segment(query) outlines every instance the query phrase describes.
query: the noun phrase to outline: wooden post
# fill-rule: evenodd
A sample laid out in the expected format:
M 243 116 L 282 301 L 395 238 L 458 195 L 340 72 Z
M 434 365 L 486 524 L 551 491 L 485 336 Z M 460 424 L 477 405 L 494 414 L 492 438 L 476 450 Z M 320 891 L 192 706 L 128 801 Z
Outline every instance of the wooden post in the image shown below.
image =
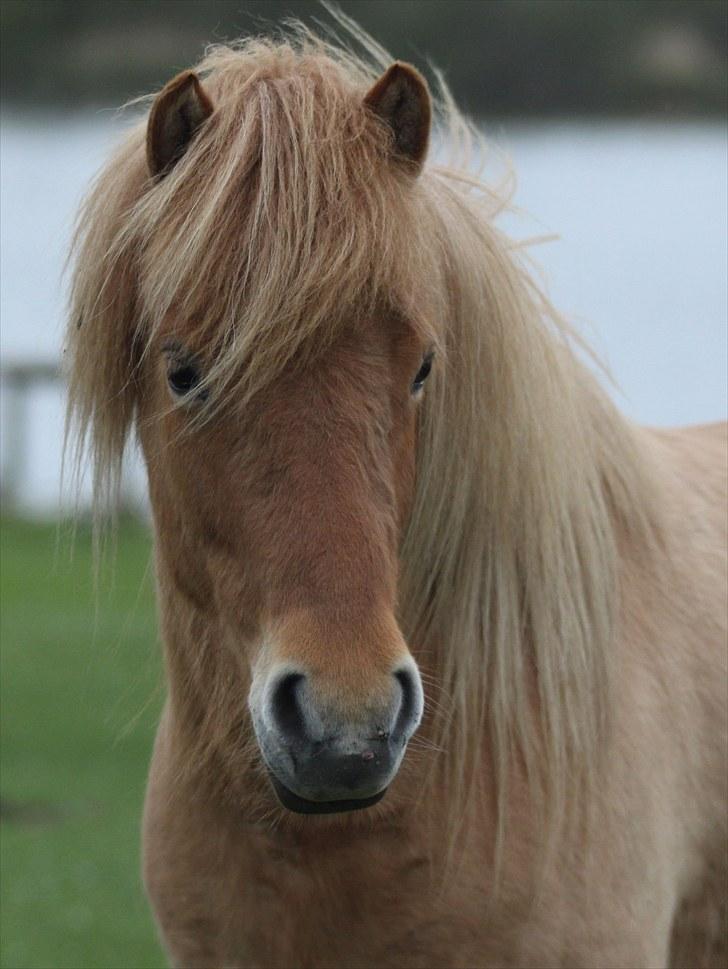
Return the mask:
M 2 420 L 2 433 L 4 456 L 0 481 L 0 500 L 4 514 L 11 513 L 18 503 L 26 472 L 27 443 L 29 430 L 28 422 L 29 414 L 28 399 L 33 386 L 44 383 L 58 383 L 61 379 L 58 365 L 50 362 L 20 363 L 4 363 L 0 368 L 0 379 L 4 392 L 4 402 Z
M 45 384 L 60 386 L 62 382 L 62 373 L 58 364 L 51 362 L 30 363 L 14 362 L 0 364 L 0 380 L 3 390 L 3 409 L 0 433 L 2 437 L 3 461 L 0 470 L 0 499 L 3 513 L 12 515 L 20 502 L 29 471 L 28 462 L 28 443 L 30 431 L 30 398 L 36 387 Z M 119 506 L 125 511 L 144 515 L 146 504 L 136 496 L 128 470 L 124 472 L 120 483 Z

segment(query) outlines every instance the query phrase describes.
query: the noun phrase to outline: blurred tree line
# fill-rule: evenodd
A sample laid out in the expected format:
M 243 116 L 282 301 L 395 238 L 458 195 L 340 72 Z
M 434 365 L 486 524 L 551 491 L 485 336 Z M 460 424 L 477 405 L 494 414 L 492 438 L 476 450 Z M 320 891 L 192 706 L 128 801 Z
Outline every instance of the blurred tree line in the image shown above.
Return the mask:
M 345 0 L 339 5 L 394 54 L 425 68 L 429 60 L 443 70 L 460 102 L 475 115 L 532 115 L 577 113 L 664 114 L 725 114 L 728 91 L 728 3 L 724 0 Z M 197 61 L 207 43 L 229 40 L 290 16 L 331 21 L 322 6 L 310 0 L 0 0 L 2 23 L 1 88 L 5 101 L 29 104 L 115 104 L 161 86 L 171 75 Z

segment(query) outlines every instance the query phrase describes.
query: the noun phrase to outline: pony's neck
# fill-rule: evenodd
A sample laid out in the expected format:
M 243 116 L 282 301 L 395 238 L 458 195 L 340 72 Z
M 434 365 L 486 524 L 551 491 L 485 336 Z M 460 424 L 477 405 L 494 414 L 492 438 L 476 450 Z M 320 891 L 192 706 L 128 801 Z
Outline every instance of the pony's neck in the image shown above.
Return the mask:
M 543 784 L 564 801 L 569 777 L 594 771 L 610 708 L 613 629 L 618 608 L 619 559 L 624 547 L 650 549 L 655 533 L 654 485 L 636 430 L 621 416 L 572 348 L 574 335 L 535 286 L 508 241 L 446 177 L 434 175 L 428 187 L 436 224 L 432 236 L 440 241 L 443 290 L 447 295 L 444 363 L 432 380 L 421 416 L 416 499 L 403 550 L 402 623 L 439 685 L 436 699 L 445 711 L 436 728 L 438 744 L 446 749 L 451 790 L 470 790 L 468 779 L 478 774 L 486 741 L 499 784 L 504 784 L 516 748 L 530 775 L 548 775 Z

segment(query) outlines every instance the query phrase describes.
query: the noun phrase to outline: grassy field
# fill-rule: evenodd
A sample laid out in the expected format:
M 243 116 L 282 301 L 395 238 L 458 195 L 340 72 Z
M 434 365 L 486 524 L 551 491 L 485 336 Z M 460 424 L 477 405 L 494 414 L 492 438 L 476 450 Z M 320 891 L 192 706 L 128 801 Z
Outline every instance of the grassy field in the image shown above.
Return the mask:
M 0 964 L 8 969 L 74 967 L 150 969 L 164 964 L 141 887 L 139 872 L 139 823 L 147 765 L 161 694 L 148 535 L 141 525 L 126 524 L 120 528 L 113 569 L 106 570 L 97 596 L 93 591 L 90 536 L 83 528 L 78 531 L 73 552 L 62 536 L 56 553 L 56 526 L 6 521 L 2 522 L 0 584 L 2 599 L 1 623 L 2 807 L 2 892 L 0 910 Z

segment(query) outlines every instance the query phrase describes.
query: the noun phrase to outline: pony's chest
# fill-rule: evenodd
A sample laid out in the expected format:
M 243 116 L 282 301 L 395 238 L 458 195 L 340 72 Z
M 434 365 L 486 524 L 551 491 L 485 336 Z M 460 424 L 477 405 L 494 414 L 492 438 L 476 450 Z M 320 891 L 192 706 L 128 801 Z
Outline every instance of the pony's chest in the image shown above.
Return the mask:
M 417 967 L 462 965 L 462 940 L 474 934 L 467 915 L 449 906 L 446 914 L 439 893 L 433 891 L 425 858 L 402 854 L 382 858 L 364 854 L 356 859 L 345 851 L 342 856 L 315 860 L 290 858 L 271 860 L 265 870 L 260 868 L 246 888 L 236 940 L 243 965 L 301 967 L 307 966 L 328 967 Z

